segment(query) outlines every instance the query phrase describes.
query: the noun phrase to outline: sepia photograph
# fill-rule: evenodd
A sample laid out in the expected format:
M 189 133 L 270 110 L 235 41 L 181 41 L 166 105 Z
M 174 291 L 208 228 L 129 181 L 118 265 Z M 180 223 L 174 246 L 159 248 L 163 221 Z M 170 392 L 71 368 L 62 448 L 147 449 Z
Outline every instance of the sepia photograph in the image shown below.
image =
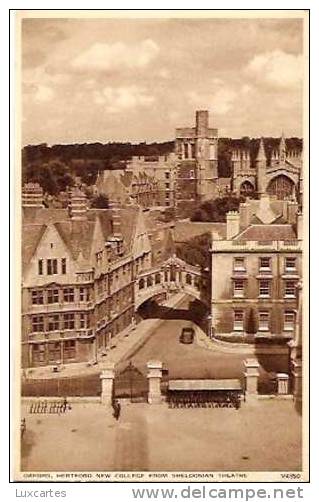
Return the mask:
M 300 10 L 176 10 L 136 10 L 19 10 L 15 11 L 16 114 L 15 149 L 15 215 L 17 268 L 14 340 L 15 375 L 12 383 L 15 395 L 14 481 L 160 482 L 303 482 L 308 481 L 309 342 L 308 289 L 309 158 L 308 153 L 308 35 L 309 12 Z

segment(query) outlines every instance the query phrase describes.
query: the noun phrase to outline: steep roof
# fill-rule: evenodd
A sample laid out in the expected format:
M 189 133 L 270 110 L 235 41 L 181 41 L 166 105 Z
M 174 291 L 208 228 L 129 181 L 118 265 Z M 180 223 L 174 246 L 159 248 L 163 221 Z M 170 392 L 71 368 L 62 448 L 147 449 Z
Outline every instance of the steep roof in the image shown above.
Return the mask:
M 28 225 L 28 228 L 22 232 L 22 263 L 23 267 L 27 266 L 35 252 L 36 249 L 46 229 L 46 225 L 42 224 L 36 224 L 32 225 Z

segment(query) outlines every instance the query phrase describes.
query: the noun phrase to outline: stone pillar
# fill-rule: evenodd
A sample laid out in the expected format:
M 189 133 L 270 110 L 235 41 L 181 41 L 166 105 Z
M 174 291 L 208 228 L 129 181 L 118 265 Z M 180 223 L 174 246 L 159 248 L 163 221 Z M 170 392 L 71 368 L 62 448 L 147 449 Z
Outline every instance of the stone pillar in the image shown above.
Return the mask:
M 284 373 L 277 373 L 277 391 L 278 395 L 287 395 L 289 392 L 289 378 L 288 374 Z
M 181 150 L 182 158 L 184 161 L 185 157 L 185 145 L 183 141 L 181 144 Z
M 259 363 L 256 359 L 250 358 L 252 359 L 247 359 L 244 363 L 245 367 L 245 371 L 244 376 L 245 374 L 246 388 L 246 394 L 251 395 L 257 395 L 257 389 L 259 373 Z
M 104 405 L 108 406 L 112 404 L 113 397 L 113 393 L 114 375 L 115 377 L 114 370 L 114 363 L 109 363 L 103 367 L 102 371 L 100 375 L 102 389 L 101 398 L 101 403 Z
M 292 361 L 292 365 L 293 387 L 293 393 L 296 400 L 301 400 L 302 396 L 302 363 L 301 359 L 296 359 Z
M 148 373 L 147 377 L 149 384 L 148 396 L 148 400 L 149 404 L 159 404 L 162 402 L 161 393 L 161 389 L 160 387 L 162 375 L 162 362 L 158 361 L 150 361 L 147 363 Z

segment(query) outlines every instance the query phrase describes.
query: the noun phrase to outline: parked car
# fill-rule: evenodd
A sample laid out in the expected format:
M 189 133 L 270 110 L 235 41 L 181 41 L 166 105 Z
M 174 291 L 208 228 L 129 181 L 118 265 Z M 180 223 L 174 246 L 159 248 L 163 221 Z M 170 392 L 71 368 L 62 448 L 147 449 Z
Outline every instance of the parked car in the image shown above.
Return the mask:
M 180 340 L 180 343 L 189 344 L 193 343 L 195 334 L 194 329 L 191 327 L 183 327 L 182 330 L 179 340 Z

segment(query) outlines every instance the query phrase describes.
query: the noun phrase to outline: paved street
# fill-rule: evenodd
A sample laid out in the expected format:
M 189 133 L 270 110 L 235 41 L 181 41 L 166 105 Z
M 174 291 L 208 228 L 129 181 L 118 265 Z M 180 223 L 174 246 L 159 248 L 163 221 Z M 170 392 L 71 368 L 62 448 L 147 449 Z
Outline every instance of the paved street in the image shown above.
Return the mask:
M 23 440 L 22 457 L 22 469 L 28 471 L 138 471 L 142 470 L 151 471 L 163 470 L 182 471 L 246 470 L 251 471 L 290 471 L 299 470 L 301 466 L 301 417 L 295 412 L 293 401 L 262 400 L 252 404 L 245 403 L 238 411 L 231 409 L 169 409 L 167 405 L 123 404 L 120 418 L 117 423 L 109 411 L 97 404 L 75 404 L 70 412 L 63 415 L 30 415 L 26 407 L 22 406 L 23 414 L 26 418 L 27 430 Z
M 186 297 L 184 301 L 179 304 L 178 308 L 170 310 L 166 309 L 165 315 L 173 318 L 164 320 L 153 332 L 152 336 L 146 340 L 145 344 L 136 351 L 127 354 L 122 360 L 119 367 L 122 368 L 131 360 L 141 371 L 145 372 L 147 362 L 153 359 L 156 359 L 163 362 L 164 366 L 168 369 L 170 378 L 242 378 L 244 370 L 243 360 L 253 356 L 247 349 L 247 353 L 241 351 L 237 353 L 233 350 L 228 352 L 221 348 L 216 347 L 216 350 L 209 350 L 194 343 L 189 345 L 180 343 L 179 338 L 182 327 L 191 323 L 195 328 L 195 325 L 188 320 L 189 316 L 188 307 L 192 299 Z M 272 371 L 286 371 L 287 366 L 287 356 L 269 356 L 267 361 L 271 360 Z M 261 374 L 263 378 L 266 373 L 261 365 Z

